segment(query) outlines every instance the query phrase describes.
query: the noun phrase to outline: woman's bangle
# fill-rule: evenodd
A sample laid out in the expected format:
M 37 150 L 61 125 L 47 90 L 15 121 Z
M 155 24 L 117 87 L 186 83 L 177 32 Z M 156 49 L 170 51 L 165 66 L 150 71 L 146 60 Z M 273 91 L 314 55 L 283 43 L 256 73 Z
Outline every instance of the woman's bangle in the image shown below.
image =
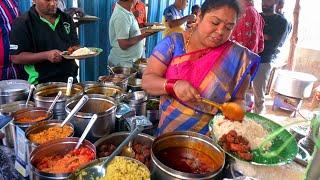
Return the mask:
M 179 80 L 177 79 L 168 79 L 167 81 L 166 79 L 165 86 L 165 91 L 170 95 L 174 97 L 177 97 L 174 91 L 174 89 L 175 83 Z

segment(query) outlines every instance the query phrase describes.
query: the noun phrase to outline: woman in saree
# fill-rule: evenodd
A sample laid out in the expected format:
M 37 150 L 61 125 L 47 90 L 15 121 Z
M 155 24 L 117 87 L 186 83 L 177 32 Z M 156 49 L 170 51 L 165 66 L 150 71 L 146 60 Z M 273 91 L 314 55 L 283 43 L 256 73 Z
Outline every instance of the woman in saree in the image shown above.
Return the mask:
M 201 13 L 197 20 L 197 26 L 191 30 L 180 33 L 173 34 L 163 39 L 154 49 L 142 78 L 142 86 L 145 91 L 152 95 L 161 96 L 160 101 L 160 108 L 161 116 L 157 131 L 157 135 L 174 131 L 192 131 L 204 134 L 209 134 L 209 130 L 208 123 L 218 111 L 217 109 L 201 102 L 201 98 L 205 98 L 221 104 L 225 102 L 232 101 L 242 105 L 246 89 L 248 88 L 249 82 L 253 77 L 260 60 L 259 56 L 251 52 L 246 48 L 236 43 L 229 40 L 230 35 L 240 14 L 240 9 L 237 0 L 206 0 L 201 7 Z

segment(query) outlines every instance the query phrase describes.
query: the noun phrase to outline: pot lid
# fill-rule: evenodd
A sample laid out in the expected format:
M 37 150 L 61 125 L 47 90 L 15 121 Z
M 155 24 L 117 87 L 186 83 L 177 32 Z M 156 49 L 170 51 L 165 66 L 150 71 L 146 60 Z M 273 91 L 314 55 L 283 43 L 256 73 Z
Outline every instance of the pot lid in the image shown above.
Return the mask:
M 21 80 L 15 79 L 17 80 L 6 80 L 0 81 L 0 95 L 10 95 L 20 93 L 27 93 L 29 89 L 30 84 L 26 81 L 25 80 Z

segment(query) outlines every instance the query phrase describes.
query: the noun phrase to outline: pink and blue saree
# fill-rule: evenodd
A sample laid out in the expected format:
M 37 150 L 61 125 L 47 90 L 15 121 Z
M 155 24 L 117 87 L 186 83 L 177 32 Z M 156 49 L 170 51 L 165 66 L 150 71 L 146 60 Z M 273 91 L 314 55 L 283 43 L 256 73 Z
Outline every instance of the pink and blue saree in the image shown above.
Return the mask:
M 176 79 L 187 80 L 199 91 L 201 96 L 216 102 L 221 103 L 235 99 L 245 79 L 250 75 L 252 80 L 260 60 L 259 56 L 251 52 L 247 49 L 236 43 L 229 41 L 215 48 L 210 48 L 188 53 L 185 53 L 183 35 L 180 33 L 175 33 L 162 40 L 155 48 L 152 55 L 168 67 L 165 76 L 168 79 Z M 209 134 L 208 122 L 212 119 L 213 114 L 217 113 L 217 109 L 201 103 L 188 103 L 182 102 L 170 96 L 166 95 L 161 97 L 160 102 L 160 108 L 161 116 L 157 131 L 157 135 L 173 131 L 194 131 L 203 134 Z

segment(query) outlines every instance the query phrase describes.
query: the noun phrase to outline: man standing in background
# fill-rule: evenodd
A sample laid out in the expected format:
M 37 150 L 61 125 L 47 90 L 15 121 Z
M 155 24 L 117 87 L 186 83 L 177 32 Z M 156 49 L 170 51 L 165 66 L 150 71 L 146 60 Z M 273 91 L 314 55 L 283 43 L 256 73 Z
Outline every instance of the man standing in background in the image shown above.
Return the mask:
M 10 59 L 10 46 L 9 35 L 13 21 L 19 14 L 18 6 L 14 0 L 0 0 L 0 80 L 15 79 L 19 78 L 18 77 L 19 72 L 21 71 L 18 65 L 13 64 Z
M 239 0 L 240 5 L 243 10 L 243 14 L 242 15 L 238 21 L 236 26 L 233 31 L 231 38 L 250 50 L 258 54 L 259 53 L 263 51 L 264 45 L 264 38 L 263 34 L 264 22 L 263 18 L 261 16 L 254 7 L 253 0 Z
M 142 57 L 144 53 L 144 49 L 143 40 L 147 37 L 151 35 L 150 33 L 143 33 L 142 35 L 137 21 L 132 11 L 132 7 L 136 2 L 136 0 L 119 0 L 116 4 L 114 10 L 110 19 L 109 28 L 109 36 L 111 48 L 108 60 L 110 66 L 133 67 L 133 60 L 137 59 Z
M 262 0 L 262 12 L 261 14 L 265 22 L 264 31 L 264 50 L 259 54 L 261 57 L 261 62 L 255 78 L 253 82 L 254 101 L 255 113 L 260 113 L 264 110 L 265 92 L 267 81 L 269 77 L 271 68 L 271 64 L 277 56 L 279 46 L 283 37 L 286 33 L 288 23 L 284 17 L 276 13 L 275 9 L 278 1 L 276 0 Z
M 185 29 L 185 25 L 187 21 L 193 22 L 194 21 L 196 17 L 194 14 L 188 15 L 183 17 L 182 12 L 187 6 L 188 0 L 175 0 L 175 3 L 171 5 L 165 9 L 163 14 L 164 18 L 164 24 L 166 27 L 165 31 L 164 32 L 164 36 L 167 36 L 175 32 L 183 32 Z

